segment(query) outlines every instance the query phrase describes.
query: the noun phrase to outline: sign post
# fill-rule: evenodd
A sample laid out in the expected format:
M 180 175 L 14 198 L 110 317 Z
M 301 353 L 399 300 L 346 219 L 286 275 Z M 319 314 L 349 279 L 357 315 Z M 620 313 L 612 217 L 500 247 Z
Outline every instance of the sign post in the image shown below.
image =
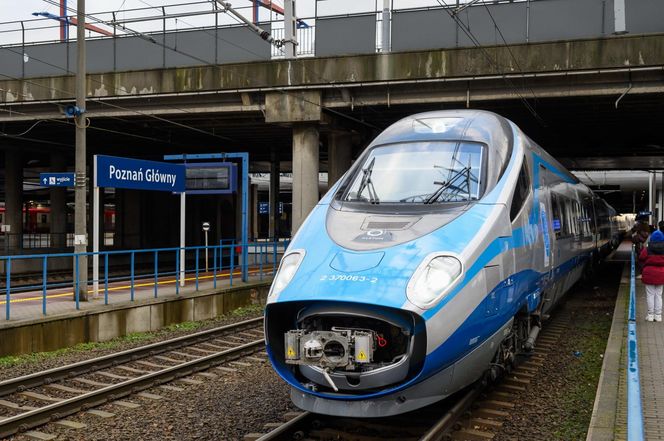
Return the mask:
M 187 168 L 187 192 L 193 194 L 228 194 L 236 192 L 234 169 L 233 164 L 219 163 L 186 163 L 188 161 L 215 160 L 227 161 L 230 159 L 241 160 L 241 186 L 242 190 L 241 195 L 242 216 L 241 227 L 241 262 L 242 278 L 244 282 L 248 281 L 248 198 L 249 176 L 248 178 L 249 156 L 248 152 L 235 153 L 191 154 L 165 155 L 163 160 L 184 161 Z M 229 172 L 224 172 L 218 167 L 227 168 Z M 213 172 L 216 178 L 212 179 L 209 172 Z M 199 170 L 192 173 L 195 169 Z
M 210 230 L 210 226 L 209 222 L 203 222 L 202 226 L 203 232 L 204 230 L 205 242 L 205 271 L 207 274 L 208 270 L 208 231 Z
M 180 272 L 179 283 L 181 287 L 185 287 L 185 235 L 186 213 L 186 192 L 184 191 L 180 193 L 180 251 L 179 249 L 180 256 L 179 261 L 180 265 L 179 272 Z
M 185 167 L 179 164 L 168 163 L 100 155 L 94 155 L 93 223 L 93 278 L 94 296 L 98 297 L 99 265 L 99 209 L 100 187 L 107 187 L 142 190 L 165 191 L 180 193 L 181 217 L 180 240 L 180 285 L 184 287 L 184 274 L 185 264 L 184 260 L 185 234 L 184 208 L 185 204 Z

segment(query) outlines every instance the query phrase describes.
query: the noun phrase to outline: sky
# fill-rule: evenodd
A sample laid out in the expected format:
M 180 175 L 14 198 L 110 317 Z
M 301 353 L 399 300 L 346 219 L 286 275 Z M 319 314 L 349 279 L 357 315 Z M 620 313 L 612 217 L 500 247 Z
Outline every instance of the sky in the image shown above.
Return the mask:
M 25 20 L 25 42 L 52 41 L 59 39 L 59 24 L 53 20 L 34 21 L 33 12 L 47 12 L 58 15 L 59 7 L 51 3 L 59 3 L 59 0 L 0 0 L 0 45 L 20 43 L 22 38 L 20 21 Z M 161 14 L 161 7 L 165 5 L 167 14 L 211 10 L 211 2 L 204 0 L 86 0 L 86 12 L 106 21 L 111 21 L 112 15 L 108 12 L 117 11 L 117 19 L 134 18 L 138 16 L 152 16 Z M 297 17 L 314 17 L 318 9 L 318 15 L 330 15 L 368 12 L 382 9 L 383 0 L 297 0 Z M 202 26 L 210 26 L 214 24 L 214 14 L 199 15 L 167 20 L 167 29 L 181 29 Z M 401 8 L 439 5 L 438 0 L 393 0 L 395 9 Z M 128 26 L 137 31 L 144 32 L 161 30 L 162 20 L 154 20 L 149 22 L 133 23 Z M 230 0 L 233 6 L 242 12 L 246 17 L 251 17 L 251 0 Z M 238 23 L 226 14 L 219 14 L 219 24 L 233 24 Z M 270 20 L 269 10 L 262 9 L 260 20 Z M 77 0 L 68 0 L 68 8 L 76 9 Z M 283 6 L 283 0 L 273 0 L 277 4 Z M 182 7 L 182 3 L 199 3 Z M 141 11 L 129 11 L 138 8 L 146 8 Z M 74 27 L 69 31 L 74 35 Z

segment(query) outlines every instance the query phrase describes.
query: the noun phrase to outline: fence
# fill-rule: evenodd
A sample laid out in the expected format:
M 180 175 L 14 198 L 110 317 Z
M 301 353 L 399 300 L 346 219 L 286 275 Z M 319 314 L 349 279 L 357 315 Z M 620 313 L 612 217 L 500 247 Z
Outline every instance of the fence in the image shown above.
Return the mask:
M 93 255 L 98 255 L 100 272 L 98 279 L 89 279 L 87 283 L 88 293 L 93 295 L 95 288 L 106 306 L 110 303 L 109 291 L 115 291 L 125 294 L 123 300 L 135 301 L 137 289 L 141 288 L 145 297 L 145 289 L 152 287 L 151 297 L 159 298 L 159 286 L 165 284 L 174 286 L 174 294 L 178 297 L 185 282 L 193 282 L 193 291 L 197 293 L 203 284 L 208 288 L 217 288 L 218 280 L 227 279 L 230 287 L 242 272 L 241 253 L 249 253 L 248 274 L 253 279 L 261 280 L 276 273 L 279 261 L 289 244 L 289 240 L 264 241 L 243 244 L 231 243 L 209 246 L 131 250 L 91 252 L 0 256 L 0 265 L 4 266 L 4 286 L 0 285 L 4 292 L 5 315 L 6 321 L 12 319 L 12 304 L 41 300 L 41 314 L 47 315 L 48 300 L 65 297 L 73 298 L 77 311 L 80 307 L 81 261 L 86 257 L 89 270 Z M 21 284 L 12 279 L 12 267 L 15 263 L 33 260 L 41 263 L 41 272 Z M 56 277 L 62 277 L 62 272 L 49 271 L 60 261 L 73 259 L 73 278 L 59 282 Z M 181 251 L 184 251 L 185 271 L 180 270 Z
M 498 45 L 585 38 L 601 38 L 623 31 L 614 25 L 614 0 L 531 0 L 474 2 L 459 9 L 460 2 L 392 0 L 389 23 L 391 47 L 381 48 L 382 12 L 378 2 L 372 1 L 348 14 L 339 14 L 341 8 L 321 7 L 334 2 L 315 2 L 316 8 L 312 15 L 300 15 L 297 56 L 334 56 L 392 51 L 425 50 L 483 45 Z M 96 25 L 104 27 L 111 36 L 88 39 L 88 73 L 180 67 L 269 60 L 283 57 L 283 50 L 267 44 L 244 25 L 240 25 L 218 9 L 210 9 L 208 1 L 182 4 L 193 10 L 166 10 L 179 5 L 156 8 L 141 8 L 121 12 L 135 17 L 118 17 L 119 11 L 95 13 Z M 76 40 L 45 42 L 42 36 L 48 29 L 51 36 L 58 27 L 53 20 L 35 19 L 0 24 L 0 43 L 10 42 L 0 47 L 0 71 L 8 78 L 18 78 L 67 75 L 76 70 Z M 632 34 L 664 32 L 664 11 L 659 0 L 624 0 L 626 31 Z M 284 37 L 283 19 L 271 14 L 258 24 L 279 39 Z
M 644 441 L 644 429 L 641 398 L 638 359 L 638 344 L 636 331 L 635 268 L 635 249 L 633 245 L 631 255 L 630 295 L 629 304 L 627 348 L 627 433 L 629 441 Z

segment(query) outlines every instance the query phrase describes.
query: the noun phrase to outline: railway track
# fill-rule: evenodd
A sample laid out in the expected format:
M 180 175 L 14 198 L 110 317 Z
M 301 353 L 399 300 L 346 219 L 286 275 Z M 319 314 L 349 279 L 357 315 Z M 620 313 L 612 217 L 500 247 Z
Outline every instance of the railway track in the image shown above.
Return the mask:
M 264 349 L 263 317 L 233 324 L 84 361 L 0 382 L 0 439 L 64 417 L 120 398 L 251 354 Z
M 560 309 L 544 327 L 539 337 L 534 351 L 520 361 L 498 381 L 487 386 L 478 383 L 463 392 L 433 405 L 406 414 L 378 419 L 346 418 L 334 417 L 307 412 L 286 414 L 284 423 L 278 424 L 274 423 L 264 426 L 271 431 L 263 434 L 254 433 L 245 435 L 245 441 L 320 441 L 333 439 L 337 441 L 370 441 L 385 440 L 434 441 L 444 440 L 465 441 L 485 441 L 493 439 L 501 429 L 505 420 L 510 414 L 520 394 L 526 391 L 529 384 L 537 379 L 538 372 L 545 364 L 548 355 L 568 328 L 570 314 Z

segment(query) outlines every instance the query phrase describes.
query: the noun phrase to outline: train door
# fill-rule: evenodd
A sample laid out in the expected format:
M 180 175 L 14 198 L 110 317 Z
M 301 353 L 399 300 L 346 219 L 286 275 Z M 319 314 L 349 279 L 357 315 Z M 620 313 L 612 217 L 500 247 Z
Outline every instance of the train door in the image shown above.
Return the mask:
M 556 266 L 556 254 L 554 251 L 556 248 L 556 220 L 559 224 L 560 219 L 555 219 L 554 214 L 554 202 L 549 183 L 548 177 L 549 173 L 544 166 L 540 165 L 538 186 L 539 200 L 539 218 L 538 222 L 541 234 L 542 242 L 542 246 L 540 251 L 542 258 L 542 272 L 544 275 L 541 287 L 544 296 L 543 303 L 543 312 L 546 312 L 554 302 L 555 298 L 555 290 L 552 284 L 553 276 L 553 272 Z

